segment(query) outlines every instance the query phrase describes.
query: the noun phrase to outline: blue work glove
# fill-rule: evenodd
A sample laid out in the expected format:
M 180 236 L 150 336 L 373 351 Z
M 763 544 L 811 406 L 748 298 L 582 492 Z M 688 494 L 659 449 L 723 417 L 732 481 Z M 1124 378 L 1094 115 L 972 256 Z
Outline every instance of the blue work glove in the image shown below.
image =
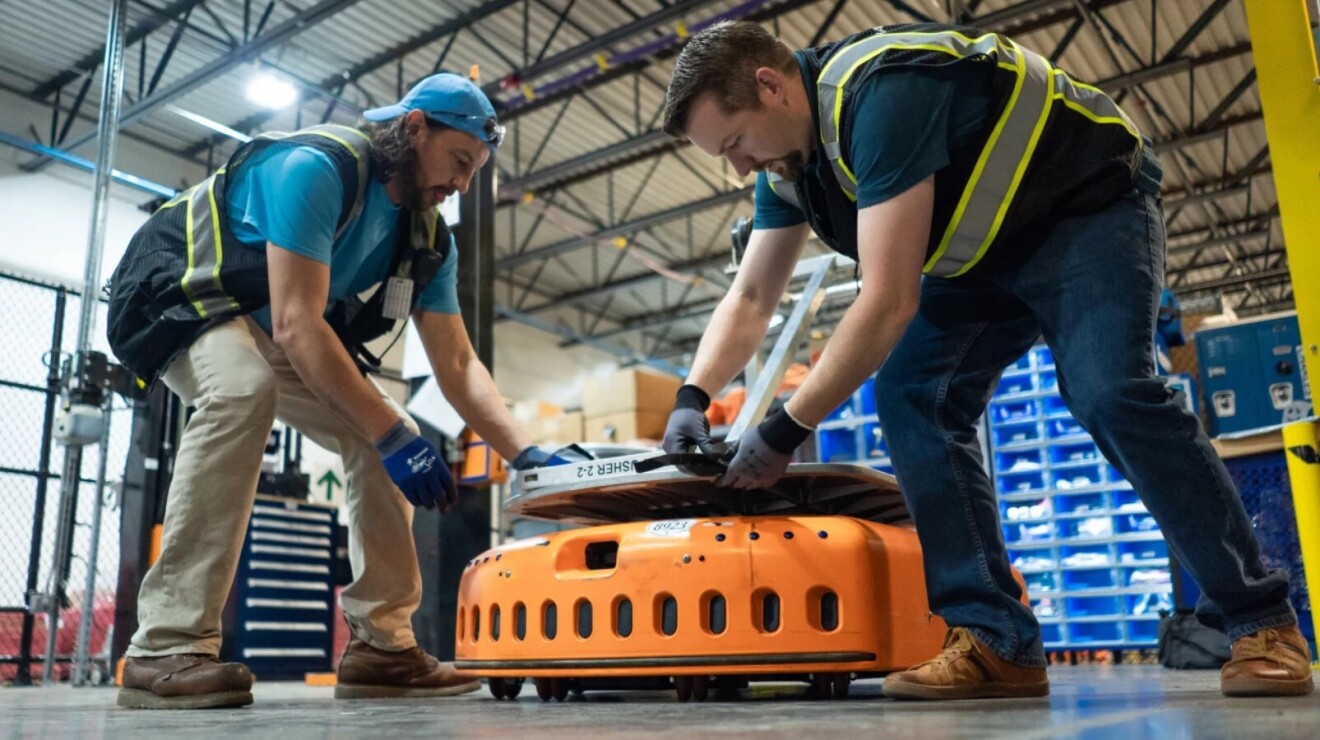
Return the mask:
M 738 489 L 755 489 L 768 487 L 778 481 L 783 475 L 792 458 L 794 450 L 810 435 L 812 430 L 801 425 L 790 416 L 785 409 L 780 409 L 755 428 L 748 430 L 733 446 L 733 456 L 726 473 L 714 482 L 718 485 Z
M 710 435 L 709 421 L 705 413 L 711 402 L 710 397 L 700 388 L 694 385 L 682 385 L 678 391 L 674 408 L 669 418 L 662 442 L 663 450 L 669 454 L 683 454 L 697 451 L 707 454 L 715 454 L 715 444 Z
M 515 471 L 522 471 L 542 467 L 567 464 L 574 461 L 558 454 L 546 448 L 538 446 L 529 446 L 520 453 L 510 464 Z
M 388 475 L 411 504 L 429 509 L 439 507 L 442 511 L 457 501 L 457 490 L 448 466 L 433 445 L 410 430 L 401 420 L 377 442 L 376 446 Z

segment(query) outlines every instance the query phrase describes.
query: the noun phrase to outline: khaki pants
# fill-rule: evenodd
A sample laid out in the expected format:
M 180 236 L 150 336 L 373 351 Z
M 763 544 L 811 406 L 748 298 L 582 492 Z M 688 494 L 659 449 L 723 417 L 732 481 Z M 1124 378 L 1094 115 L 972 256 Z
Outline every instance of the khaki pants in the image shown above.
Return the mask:
M 416 646 L 410 618 L 420 602 L 421 582 L 411 528 L 413 510 L 389 478 L 372 443 L 315 397 L 271 338 L 248 317 L 242 317 L 210 329 L 169 366 L 162 379 L 187 405 L 196 406 L 177 453 L 165 517 L 161 556 L 144 578 L 139 595 L 139 626 L 127 654 L 134 656 L 157 656 L 182 653 L 218 654 L 221 642 L 221 613 L 234 578 L 255 494 L 263 452 L 273 420 L 280 419 L 326 449 L 340 452 L 347 472 L 346 487 L 350 557 L 354 581 L 342 594 L 341 607 L 356 636 L 385 651 Z M 383 390 L 381 396 L 414 431 L 417 425 Z

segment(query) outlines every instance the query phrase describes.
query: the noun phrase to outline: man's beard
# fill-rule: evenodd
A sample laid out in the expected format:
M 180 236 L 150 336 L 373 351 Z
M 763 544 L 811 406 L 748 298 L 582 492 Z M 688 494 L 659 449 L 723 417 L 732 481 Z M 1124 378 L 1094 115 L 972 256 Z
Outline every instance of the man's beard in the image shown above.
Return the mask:
M 425 210 L 430 206 L 422 202 L 425 191 L 418 184 L 420 167 L 419 158 L 415 150 L 410 145 L 392 176 L 399 182 L 401 197 L 400 205 L 417 213 Z
M 795 182 L 800 179 L 805 164 L 805 160 L 801 152 L 797 151 L 793 151 L 780 160 L 783 164 L 783 168 L 784 172 L 780 175 L 785 181 Z

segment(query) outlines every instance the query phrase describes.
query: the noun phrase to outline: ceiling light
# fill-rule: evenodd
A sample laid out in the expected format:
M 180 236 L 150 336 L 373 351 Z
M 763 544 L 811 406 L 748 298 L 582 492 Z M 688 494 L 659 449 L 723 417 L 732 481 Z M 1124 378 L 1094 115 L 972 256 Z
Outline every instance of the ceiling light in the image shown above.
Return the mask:
M 296 88 L 287 80 L 268 71 L 259 71 L 249 83 L 246 91 L 247 99 L 251 102 L 262 107 L 274 110 L 285 108 L 296 102 L 298 96 Z

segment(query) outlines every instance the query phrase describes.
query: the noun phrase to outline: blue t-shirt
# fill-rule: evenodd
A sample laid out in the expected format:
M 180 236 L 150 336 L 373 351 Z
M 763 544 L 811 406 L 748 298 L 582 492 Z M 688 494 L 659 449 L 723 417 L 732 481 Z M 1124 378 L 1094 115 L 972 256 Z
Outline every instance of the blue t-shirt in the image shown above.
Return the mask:
M 228 183 L 226 211 L 234 234 L 247 247 L 264 250 L 268 242 L 331 267 L 328 305 L 371 288 L 388 276 L 401 209 L 392 202 L 384 185 L 373 177 L 366 187 L 362 211 L 337 240 L 334 236 L 343 201 L 343 185 L 333 161 L 324 153 L 309 147 L 272 147 L 254 155 Z M 419 298 L 417 306 L 424 310 L 450 314 L 459 314 L 457 295 L 457 251 L 451 237 L 450 251 L 437 274 Z M 271 329 L 269 307 L 263 307 L 251 315 L 269 333 Z
M 948 67 L 882 70 L 874 74 L 845 99 L 843 134 L 848 143 L 845 154 L 848 165 L 857 178 L 857 208 L 873 206 L 899 195 L 950 163 L 950 151 L 958 149 L 983 131 L 990 113 L 990 73 L 983 65 L 952 65 Z M 805 222 L 801 211 L 776 196 L 770 188 L 765 173 L 759 173 L 756 182 L 754 224 L 757 229 L 783 228 Z M 808 177 L 814 173 L 830 182 L 833 177 L 830 164 L 813 160 L 806 167 Z

